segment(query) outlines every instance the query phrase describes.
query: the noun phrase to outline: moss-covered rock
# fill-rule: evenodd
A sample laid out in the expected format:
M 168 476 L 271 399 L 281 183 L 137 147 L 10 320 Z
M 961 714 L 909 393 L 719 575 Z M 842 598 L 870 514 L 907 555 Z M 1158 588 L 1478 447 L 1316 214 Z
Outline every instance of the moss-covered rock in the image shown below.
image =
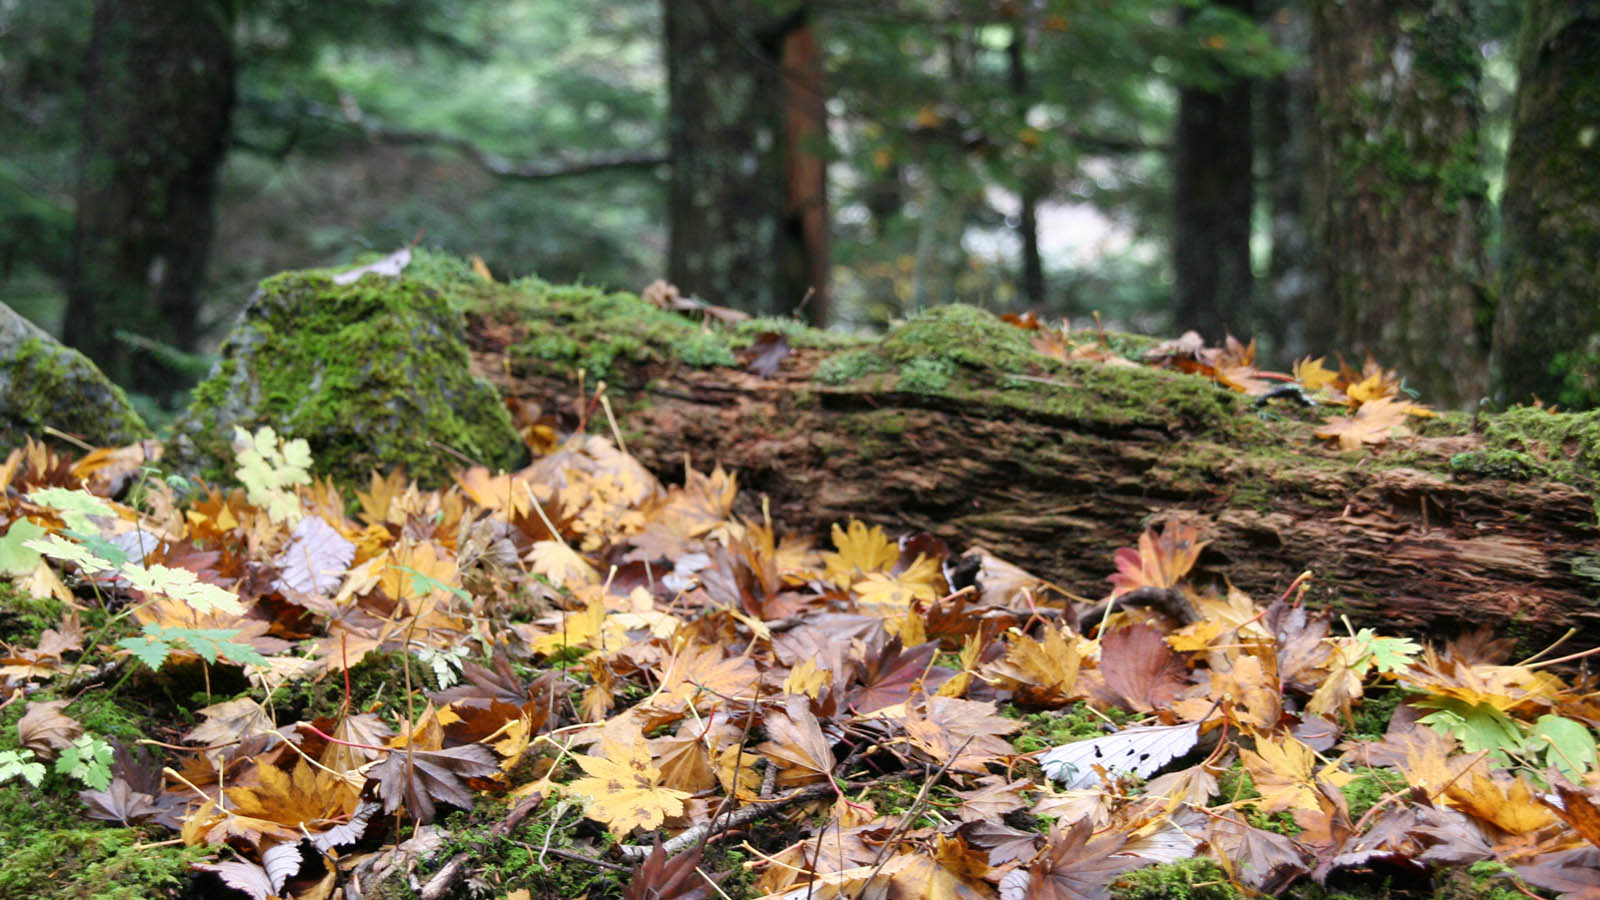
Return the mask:
M 370 274 L 343 286 L 323 272 L 289 272 L 263 280 L 225 344 L 209 377 L 195 389 L 190 406 L 175 426 L 167 457 L 178 470 L 216 479 L 225 475 L 234 425 L 252 429 L 268 424 L 284 436 L 308 440 L 319 472 L 345 480 L 365 479 L 368 470 L 401 466 L 425 483 L 439 485 L 460 462 L 450 451 L 494 467 L 515 466 L 524 451 L 494 387 L 471 374 L 460 299 L 450 296 L 457 274 L 427 263 L 394 279 Z
M 0 303 L 0 450 L 20 444 L 26 435 L 40 436 L 47 425 L 97 445 L 123 444 L 152 436 L 149 428 L 133 408 L 120 388 L 110 382 L 88 358 L 62 344 L 5 305 Z

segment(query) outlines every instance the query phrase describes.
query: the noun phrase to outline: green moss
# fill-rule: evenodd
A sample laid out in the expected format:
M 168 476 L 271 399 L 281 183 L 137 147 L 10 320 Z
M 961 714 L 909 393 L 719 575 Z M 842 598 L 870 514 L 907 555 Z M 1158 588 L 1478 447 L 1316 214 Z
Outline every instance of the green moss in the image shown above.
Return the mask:
M 110 382 L 86 357 L 39 334 L 22 337 L 0 360 L 0 441 L 7 445 L 21 444 L 24 434 L 41 438 L 47 425 L 82 437 L 95 444 L 116 445 L 154 436 L 151 430 L 133 408 L 122 389 Z
M 96 825 L 84 817 L 84 808 L 76 793 L 83 785 L 49 771 L 39 789 L 18 780 L 0 784 L 0 872 L 0 900 L 52 900 L 74 898 L 85 900 L 136 900 L 178 897 L 187 881 L 187 865 L 207 854 L 206 848 L 150 847 L 142 845 L 162 838 L 138 829 Z M 127 743 L 146 736 L 143 719 L 119 707 L 108 694 L 92 692 L 81 697 L 68 711 L 94 735 L 116 737 Z M 18 702 L 0 713 L 0 751 L 20 748 L 16 725 L 27 705 Z M 50 692 L 42 692 L 29 702 L 54 699 Z
M 1356 767 L 1353 772 L 1355 777 L 1340 788 L 1347 802 L 1349 815 L 1352 820 L 1358 819 L 1385 796 L 1406 790 L 1410 785 L 1404 775 L 1397 770 L 1384 768 Z
M 881 374 L 892 370 L 892 365 L 874 349 L 859 349 L 843 351 L 832 355 L 818 365 L 813 377 L 822 383 L 833 386 L 843 386 L 871 374 Z
M 730 330 L 732 335 L 743 343 L 753 342 L 760 334 L 774 332 L 784 335 L 792 349 L 842 350 L 859 347 L 874 341 L 870 337 L 814 328 L 796 319 L 772 317 L 758 317 L 735 324 Z
M 1394 711 L 1405 696 L 1405 692 L 1397 688 L 1384 689 L 1380 687 L 1369 688 L 1354 712 L 1351 733 L 1352 737 L 1365 740 L 1379 740 L 1386 732 Z
M 363 712 L 376 704 L 383 704 L 383 709 L 404 711 L 405 680 L 402 655 L 397 651 L 373 651 L 349 669 L 350 709 Z M 301 679 L 288 682 L 273 692 L 272 701 L 281 722 L 297 718 L 309 721 L 317 717 L 338 715 L 345 702 L 345 677 L 336 671 L 320 680 Z M 413 684 L 424 690 L 433 683 L 429 668 L 413 656 L 410 661 Z
M 370 275 L 344 286 L 317 272 L 285 273 L 263 281 L 240 327 L 223 347 L 223 358 L 212 376 L 195 389 L 189 411 L 177 426 L 176 459 L 212 479 L 226 478 L 232 456 L 228 446 L 234 424 L 250 429 L 269 423 L 285 436 L 307 439 L 320 472 L 348 481 L 362 481 L 369 470 L 402 466 L 426 484 L 440 484 L 458 464 L 444 447 L 494 467 L 512 467 L 522 456 L 521 444 L 493 387 L 470 376 L 460 307 L 472 301 L 489 283 L 450 274 L 448 265 L 419 253 L 420 274 L 391 280 Z
M 734 366 L 737 361 L 724 335 L 707 332 L 694 332 L 686 337 L 676 349 L 678 358 L 687 364 L 698 367 L 723 366 Z
M 520 280 L 488 302 L 480 299 L 472 309 L 486 315 L 513 314 L 518 325 L 527 331 L 526 337 L 507 351 L 516 362 L 565 376 L 580 368 L 594 379 L 613 377 L 619 363 L 662 363 L 677 360 L 693 366 L 735 365 L 734 350 L 753 340 L 654 306 L 632 294 L 621 292 L 610 293 L 590 286 L 576 285 L 558 286 L 531 278 Z
M 1261 796 L 1254 786 L 1252 777 L 1240 763 L 1236 762 L 1218 777 L 1218 792 L 1212 797 L 1213 802 L 1234 803 L 1243 811 L 1247 822 L 1254 827 L 1292 837 L 1299 834 L 1302 829 L 1294 822 L 1292 814 L 1287 811 L 1265 813 L 1259 810 L 1256 805 L 1248 802 Z
M 72 898 L 87 900 L 147 900 L 179 897 L 188 879 L 188 865 L 207 856 L 208 847 L 148 847 L 150 839 L 137 829 L 68 827 L 67 818 L 41 813 L 37 803 L 16 795 L 16 788 L 0 787 L 0 807 L 26 812 L 21 821 L 0 820 L 0 845 L 7 849 L 0 857 L 0 900 L 50 900 Z
M 1544 468 L 1528 454 L 1516 450 L 1498 449 L 1470 451 L 1453 455 L 1450 460 L 1450 468 L 1458 474 L 1515 481 L 1529 481 L 1544 476 Z
M 888 359 L 902 366 L 917 360 L 935 360 L 952 367 L 961 366 L 980 371 L 994 371 L 1020 374 L 1037 370 L 1053 361 L 1034 350 L 1030 342 L 1031 333 L 1004 322 L 987 311 L 969 305 L 955 304 L 928 309 L 890 331 L 882 340 L 878 350 Z
M 1165 864 L 1137 869 L 1120 876 L 1110 887 L 1111 896 L 1120 900 L 1240 900 L 1244 895 L 1214 860 L 1203 857 L 1194 857 Z
M 1532 892 L 1510 867 L 1498 861 L 1486 860 L 1477 862 L 1463 868 L 1447 868 L 1439 871 L 1439 882 L 1434 893 L 1434 900 L 1525 900 Z
M 896 385 L 900 390 L 917 393 L 938 393 L 948 389 L 954 366 L 949 360 L 939 358 L 917 358 L 902 364 Z
M 1076 741 L 1104 736 L 1109 728 L 1125 724 L 1132 719 L 1132 714 L 1119 708 L 1112 708 L 1100 713 L 1094 710 L 1084 701 L 1079 701 L 1063 709 L 1035 712 L 1026 712 L 1012 703 L 1001 706 L 1001 715 L 1024 722 L 1024 727 L 1013 735 L 1012 744 L 1019 753 L 1033 753 Z
M 19 646 L 35 646 L 43 630 L 57 627 L 66 608 L 64 604 L 52 597 L 34 597 L 17 589 L 10 581 L 0 581 L 0 640 Z
M 572 851 L 578 813 L 555 798 L 547 799 L 539 811 L 527 817 L 517 830 L 509 834 L 495 834 L 494 827 L 505 815 L 504 800 L 481 801 L 473 810 L 452 813 L 443 824 L 451 836 L 448 846 L 433 858 L 443 861 L 463 852 L 469 855 L 468 867 L 474 879 L 491 885 L 497 897 L 519 888 L 527 889 L 535 900 L 569 900 L 576 897 L 607 898 L 620 896 L 629 875 L 539 851 L 544 847 Z M 613 840 L 604 832 L 598 846 L 582 848 L 581 853 L 602 858 Z M 562 817 L 557 819 L 558 807 L 562 809 Z
M 1498 459 L 1509 461 L 1517 458 L 1503 454 L 1522 454 L 1547 477 L 1576 486 L 1593 494 L 1600 475 L 1600 409 L 1577 413 L 1551 412 L 1542 409 L 1525 407 L 1512 409 L 1488 418 L 1485 423 L 1486 453 L 1501 453 Z

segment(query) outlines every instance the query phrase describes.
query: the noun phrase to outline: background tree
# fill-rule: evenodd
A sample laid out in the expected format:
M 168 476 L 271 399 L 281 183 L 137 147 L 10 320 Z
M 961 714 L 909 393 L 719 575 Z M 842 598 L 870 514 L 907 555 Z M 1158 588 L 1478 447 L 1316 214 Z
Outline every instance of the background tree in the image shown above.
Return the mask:
M 1265 274 L 1257 290 L 1255 327 L 1249 332 L 1271 347 L 1279 361 L 1327 353 L 1326 336 L 1335 332 L 1336 318 L 1312 298 L 1322 298 L 1311 214 L 1316 179 L 1314 169 L 1315 96 L 1310 65 L 1298 64 L 1256 82 L 1257 140 L 1264 184 L 1269 250 Z M 1309 56 L 1309 11 L 1300 3 L 1284 2 L 1265 12 L 1265 25 L 1279 50 L 1299 60 Z
M 1486 391 L 1489 307 L 1485 284 L 1484 226 L 1485 182 L 1479 159 L 1479 58 L 1471 6 L 1466 0 L 1387 2 L 1383 0 L 1319 0 L 1314 5 L 1313 50 L 1317 103 L 1321 217 L 1318 231 L 1327 306 L 1337 310 L 1339 343 L 1359 356 L 1368 353 L 1406 374 L 1408 385 L 1443 406 L 1474 404 Z
M 826 141 L 820 63 L 805 6 L 750 0 L 664 0 L 663 19 L 668 91 L 668 145 L 673 164 L 668 200 L 670 239 L 669 278 L 681 288 L 715 302 L 766 314 L 785 315 L 797 308 L 809 289 L 826 294 L 826 244 L 815 218 L 825 210 L 820 154 Z
M 98 361 L 112 378 L 140 393 L 170 397 L 184 375 L 166 363 L 196 348 L 217 178 L 226 154 L 240 78 L 257 83 L 306 69 L 326 45 L 370 42 L 413 48 L 423 42 L 449 43 L 454 35 L 436 26 L 445 7 L 434 0 L 352 0 L 308 5 L 267 0 L 239 5 L 196 0 L 169 3 L 98 0 L 95 4 L 83 80 L 82 127 L 71 263 L 66 279 L 68 339 Z M 464 8 L 450 5 L 450 16 Z
M 1174 271 L 1172 317 L 1175 330 L 1196 329 L 1214 341 L 1229 327 L 1244 334 L 1254 323 L 1251 241 L 1255 194 L 1253 169 L 1252 82 L 1215 63 L 1194 67 L 1193 81 L 1180 89 L 1173 152 L 1173 215 L 1172 252 Z M 1230 0 L 1218 6 L 1183 10 L 1188 25 L 1205 27 L 1196 17 L 1251 16 L 1253 0 Z M 1225 47 L 1226 38 L 1219 33 L 1212 35 L 1213 45 Z M 1211 27 L 1220 33 L 1224 22 Z
M 133 341 L 141 339 L 183 351 L 194 350 L 203 274 L 213 226 L 212 205 L 233 107 L 235 68 L 230 23 L 221 5 L 207 0 L 101 0 L 94 5 L 93 32 L 86 61 L 82 153 L 67 297 L 67 341 L 95 360 L 113 381 L 140 393 L 165 393 L 173 387 L 174 373 L 159 364 L 152 365 Z
M 1493 344 L 1498 400 L 1521 403 L 1535 397 L 1565 406 L 1591 407 L 1600 402 L 1600 282 L 1595 263 L 1600 259 L 1600 176 L 1594 167 L 1600 135 L 1600 8 L 1580 0 L 1538 0 L 1528 5 L 1519 50 L 1520 67 L 1513 136 L 1505 174 L 1503 279 Z

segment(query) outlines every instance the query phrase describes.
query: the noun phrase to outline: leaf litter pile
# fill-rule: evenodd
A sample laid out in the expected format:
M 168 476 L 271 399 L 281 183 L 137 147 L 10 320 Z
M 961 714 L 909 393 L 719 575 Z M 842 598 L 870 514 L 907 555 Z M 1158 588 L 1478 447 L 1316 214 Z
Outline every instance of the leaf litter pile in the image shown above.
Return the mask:
M 1309 577 L 1286 575 L 1281 597 L 1259 598 L 1187 578 L 1203 546 L 1204 522 L 1168 520 L 1107 561 L 1111 594 L 1098 605 L 1072 596 L 974 547 L 960 554 L 925 534 L 895 538 L 855 521 L 835 525 L 827 543 L 779 535 L 721 468 L 667 487 L 605 437 L 528 435 L 544 454 L 514 475 L 469 468 L 445 491 L 424 491 L 397 472 L 349 495 L 311 476 L 307 444 L 263 431 L 235 436 L 237 489 L 151 478 L 140 446 L 95 451 L 74 463 L 34 443 L 11 454 L 0 473 L 0 562 L 20 596 L 55 597 L 67 611 L 33 640 L 0 645 L 0 706 L 17 724 L 0 748 L 0 780 L 28 792 L 79 786 L 82 816 L 210 852 L 197 867 L 223 896 L 360 898 L 396 878 L 420 896 L 577 897 L 548 873 L 596 877 L 587 896 L 847 898 L 1105 898 L 1167 863 L 1249 895 L 1351 877 L 1422 886 L 1473 864 L 1529 896 L 1600 897 L 1600 781 L 1594 737 L 1600 702 L 1593 680 L 1563 681 L 1542 660 L 1508 664 L 1509 644 L 1480 633 L 1434 648 L 1333 620 L 1297 605 Z M 74 718 L 86 698 L 109 694 L 151 711 L 143 740 L 111 741 Z M 469 820 L 523 853 L 521 866 L 474 872 L 450 830 Z M 351 674 L 377 671 L 377 688 L 354 697 Z

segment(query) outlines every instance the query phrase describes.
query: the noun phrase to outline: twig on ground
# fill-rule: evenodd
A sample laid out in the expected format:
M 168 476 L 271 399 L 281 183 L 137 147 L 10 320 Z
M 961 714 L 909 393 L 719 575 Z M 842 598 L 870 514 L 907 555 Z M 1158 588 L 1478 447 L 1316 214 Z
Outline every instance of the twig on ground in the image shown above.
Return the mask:
M 790 794 L 774 798 L 768 802 L 742 807 L 723 818 L 716 832 L 720 834 L 758 819 L 764 815 L 795 803 L 830 795 L 835 791 L 831 782 L 823 782 L 801 788 Z M 663 851 L 670 855 L 674 854 L 705 838 L 713 836 L 710 822 L 691 828 L 662 844 Z M 623 844 L 615 848 L 624 858 L 638 860 L 647 857 L 654 848 L 650 846 Z

